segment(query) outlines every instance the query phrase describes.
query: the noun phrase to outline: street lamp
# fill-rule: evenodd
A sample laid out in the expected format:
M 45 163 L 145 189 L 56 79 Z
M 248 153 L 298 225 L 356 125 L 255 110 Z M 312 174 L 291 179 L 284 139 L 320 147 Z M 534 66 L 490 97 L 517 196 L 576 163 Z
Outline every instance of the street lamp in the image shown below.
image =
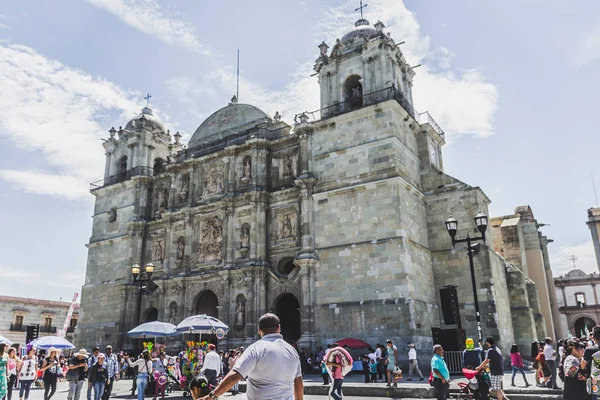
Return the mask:
M 138 264 L 134 264 L 131 268 L 131 272 L 133 279 L 134 284 L 139 283 L 138 297 L 137 312 L 137 320 L 139 324 L 141 313 L 141 302 L 143 293 L 145 288 L 147 288 L 142 285 L 145 283 L 149 283 L 153 274 L 155 266 L 151 263 L 147 263 L 144 268 L 143 271 Z M 146 276 L 146 279 L 144 279 L 144 272 Z
M 452 240 L 453 250 L 455 247 L 456 243 L 467 243 L 467 252 L 469 259 L 472 284 L 476 316 L 479 343 L 481 344 L 483 340 L 481 321 L 477 292 L 477 288 L 476 284 L 473 257 L 478 254 L 481 240 L 485 244 L 486 239 L 485 234 L 488 224 L 488 217 L 480 211 L 474 218 L 475 224 L 481 235 L 480 237 L 470 237 L 468 231 L 465 239 L 456 239 L 456 236 L 458 228 L 458 221 L 451 216 L 449 218 L 445 223 L 448 233 Z

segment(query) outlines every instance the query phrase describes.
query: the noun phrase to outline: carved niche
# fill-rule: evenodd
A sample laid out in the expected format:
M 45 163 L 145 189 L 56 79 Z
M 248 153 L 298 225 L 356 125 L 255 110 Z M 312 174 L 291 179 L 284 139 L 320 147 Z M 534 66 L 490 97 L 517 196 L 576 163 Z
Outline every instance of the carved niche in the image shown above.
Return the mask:
M 183 237 L 179 237 L 177 241 L 177 248 L 176 259 L 177 263 L 181 263 L 183 261 L 185 253 L 185 238 Z
M 190 180 L 189 175 L 182 175 L 181 180 L 181 185 L 178 197 L 181 202 L 183 202 L 187 201 L 189 193 L 189 188 Z
M 244 329 L 245 323 L 246 301 L 245 295 L 241 294 L 236 297 L 235 321 L 235 328 L 239 330 Z
M 293 153 L 282 157 L 279 161 L 280 161 L 279 169 L 280 173 L 280 179 L 285 179 L 294 178 L 297 176 L 296 171 L 296 157 Z
M 297 236 L 297 211 L 291 211 L 279 214 L 277 218 L 278 232 L 277 238 L 280 240 L 295 240 Z
M 204 178 L 203 185 L 203 196 L 208 196 L 216 194 L 223 193 L 224 189 L 224 173 L 222 168 L 214 168 L 209 170 L 208 170 Z
M 160 188 L 156 196 L 155 217 L 160 218 L 162 214 L 163 213 L 168 209 L 169 191 L 167 188 Z
M 171 302 L 171 303 L 169 307 L 169 323 L 176 325 L 178 324 L 178 307 L 176 302 Z
M 200 238 L 198 250 L 198 262 L 220 261 L 222 258 L 223 230 L 223 222 L 219 217 L 216 216 L 202 220 L 200 226 Z
M 240 252 L 242 256 L 242 258 L 246 258 L 247 255 L 250 247 L 250 224 L 246 223 L 244 223 L 241 228 L 240 231 Z
M 165 240 L 158 240 L 153 242 L 152 247 L 152 261 L 158 261 L 162 262 L 164 260 L 164 256 Z
M 241 180 L 243 184 L 246 184 L 251 181 L 252 175 L 251 171 L 252 165 L 251 158 L 250 156 L 246 156 L 243 160 L 242 165 L 242 175 Z

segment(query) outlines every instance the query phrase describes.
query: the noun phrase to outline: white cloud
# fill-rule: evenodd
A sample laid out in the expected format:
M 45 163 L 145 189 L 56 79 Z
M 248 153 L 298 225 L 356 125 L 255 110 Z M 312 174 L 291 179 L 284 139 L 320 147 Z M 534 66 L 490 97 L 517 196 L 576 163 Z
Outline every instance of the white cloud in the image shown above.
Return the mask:
M 559 247 L 550 251 L 550 260 L 555 277 L 556 276 L 562 275 L 572 270 L 574 265 L 572 259 L 571 261 L 572 256 L 576 256 L 575 267 L 587 273 L 598 272 L 598 268 L 593 243 L 591 240 L 577 244 L 571 244 Z
M 196 36 L 194 28 L 188 24 L 172 16 L 168 15 L 160 6 L 156 0 L 86 0 L 91 4 L 107 11 L 116 16 L 127 24 L 140 31 L 149 34 L 170 45 L 187 49 L 207 55 L 212 55 L 212 52 L 204 45 L 199 40 Z
M 600 27 L 595 27 L 594 29 L 589 31 L 577 40 L 568 55 L 568 63 L 575 67 L 583 67 L 600 60 Z
M 104 155 L 100 138 L 107 136 L 106 126 L 109 120 L 114 120 L 117 115 L 124 120 L 138 109 L 138 105 L 131 99 L 140 95 L 125 90 L 102 78 L 94 77 L 82 71 L 71 68 L 41 55 L 31 48 L 24 46 L 0 46 L 0 85 L 2 92 L 0 99 L 0 135 L 8 136 L 19 147 L 32 151 L 38 151 L 45 157 L 51 170 L 42 172 L 6 170 L 1 172 L 0 177 L 29 192 L 53 195 L 71 199 L 90 199 L 87 193 L 87 183 L 95 179 L 104 168 Z
M 70 288 L 78 291 L 83 285 L 85 279 L 83 270 L 80 275 L 72 272 L 67 273 L 63 273 L 50 277 L 46 274 L 42 274 L 33 270 L 32 268 L 22 268 L 11 266 L 6 266 L 0 265 L 0 276 L 2 276 L 4 286 L 5 285 L 11 285 L 11 283 L 22 286 L 27 285 L 44 284 L 42 285 L 60 288 Z

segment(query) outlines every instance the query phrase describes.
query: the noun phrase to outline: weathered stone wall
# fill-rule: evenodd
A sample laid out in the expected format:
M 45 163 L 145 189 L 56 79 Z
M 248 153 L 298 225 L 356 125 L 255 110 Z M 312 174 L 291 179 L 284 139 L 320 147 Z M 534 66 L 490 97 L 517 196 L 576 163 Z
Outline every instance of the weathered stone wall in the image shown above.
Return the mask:
M 521 349 L 528 349 L 532 341 L 537 339 L 537 334 L 535 328 L 535 321 L 534 312 L 531 308 L 529 302 L 529 295 L 527 288 L 528 277 L 518 268 L 508 263 L 506 270 L 507 284 L 509 290 L 512 322 L 515 338 L 515 343 L 519 345 Z M 527 354 L 525 351 L 523 354 Z

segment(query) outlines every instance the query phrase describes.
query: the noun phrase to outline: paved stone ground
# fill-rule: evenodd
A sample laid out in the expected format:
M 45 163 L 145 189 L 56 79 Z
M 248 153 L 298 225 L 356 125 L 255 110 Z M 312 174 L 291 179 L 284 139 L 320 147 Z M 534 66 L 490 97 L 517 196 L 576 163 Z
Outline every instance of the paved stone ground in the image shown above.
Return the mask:
M 123 380 L 116 383 L 113 392 L 113 398 L 124 399 L 129 398 L 132 380 Z M 384 387 L 386 383 L 373 383 L 365 384 L 363 375 L 355 375 L 345 378 L 345 385 L 350 386 L 363 386 Z M 505 388 L 510 390 L 514 393 L 525 393 L 524 384 L 521 377 L 516 378 L 517 387 L 513 388 L 510 385 L 511 375 L 505 375 Z M 62 400 L 66 399 L 68 391 L 68 386 L 67 382 L 58 383 L 58 388 L 53 400 Z M 318 386 L 322 385 L 322 381 L 318 375 L 308 375 L 305 379 L 305 386 Z M 424 386 L 428 387 L 427 380 L 421 382 L 417 381 L 409 382 L 399 382 L 399 386 L 406 387 L 419 387 Z M 43 390 L 37 389 L 32 389 L 30 397 L 30 400 L 43 400 Z M 235 396 L 228 393 L 221 398 L 241 400 L 246 400 L 245 394 L 240 394 Z M 311 400 L 326 399 L 328 396 L 321 396 L 305 395 L 304 399 Z M 175 392 L 167 397 L 173 399 L 183 399 L 181 392 Z M 453 381 L 452 388 L 458 388 L 457 382 L 466 379 L 456 376 Z M 344 398 L 350 400 L 357 400 L 365 397 L 359 397 L 345 396 Z M 533 373 L 527 373 L 528 382 L 533 382 Z M 80 400 L 85 400 L 85 386 Z M 15 396 L 13 392 L 13 398 L 18 398 L 18 391 Z M 553 391 L 547 390 L 549 395 Z

